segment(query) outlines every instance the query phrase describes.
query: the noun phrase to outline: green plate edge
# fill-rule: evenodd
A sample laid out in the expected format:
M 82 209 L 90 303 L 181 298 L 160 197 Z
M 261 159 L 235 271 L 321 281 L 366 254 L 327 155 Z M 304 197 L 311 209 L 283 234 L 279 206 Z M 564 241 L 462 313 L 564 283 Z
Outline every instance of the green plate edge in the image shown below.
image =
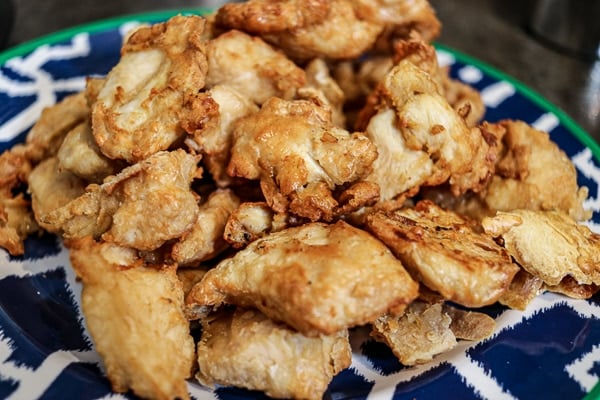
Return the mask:
M 196 8 L 192 9 L 164 10 L 159 11 L 125 15 L 101 20 L 76 26 L 55 32 L 15 46 L 0 53 L 0 66 L 11 58 L 21 56 L 31 52 L 41 46 L 55 43 L 67 40 L 79 33 L 86 32 L 94 33 L 110 29 L 132 20 L 143 22 L 165 20 L 173 16 L 181 14 L 186 15 L 194 14 L 199 15 L 208 15 L 215 10 L 210 8 Z M 500 71 L 476 58 L 472 57 L 439 43 L 435 43 L 436 47 L 451 54 L 462 63 L 473 65 L 496 79 L 507 81 L 514 85 L 521 94 L 542 108 L 556 115 L 560 122 L 583 144 L 591 150 L 596 159 L 600 160 L 600 145 L 582 128 L 562 110 L 526 85 L 511 76 Z M 599 381 L 582 400 L 600 400 L 600 381 Z

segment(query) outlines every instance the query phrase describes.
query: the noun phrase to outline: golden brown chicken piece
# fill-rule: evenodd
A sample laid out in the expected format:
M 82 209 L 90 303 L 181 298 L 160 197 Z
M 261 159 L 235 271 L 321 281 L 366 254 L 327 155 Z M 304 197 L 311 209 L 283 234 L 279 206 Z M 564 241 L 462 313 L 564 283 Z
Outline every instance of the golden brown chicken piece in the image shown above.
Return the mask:
M 570 276 L 579 284 L 600 284 L 600 235 L 593 232 L 586 226 L 578 224 L 564 212 L 554 211 L 513 210 L 509 212 L 498 212 L 494 218 L 486 218 L 481 222 L 485 232 L 495 237 L 501 237 L 504 246 L 508 252 L 522 268 L 533 275 L 541 278 L 545 284 L 552 286 L 559 285 L 565 277 Z
M 332 112 L 332 122 L 336 127 L 346 127 L 346 118 L 344 112 L 344 106 L 345 100 L 344 93 L 338 84 L 333 78 L 328 65 L 323 59 L 315 59 L 308 63 L 305 69 L 307 80 L 307 85 L 299 90 L 298 97 L 306 99 L 313 97 L 318 97 L 323 102 L 328 105 Z
M 600 285 L 592 284 L 587 285 L 585 284 L 579 284 L 575 279 L 570 276 L 564 277 L 559 284 L 554 286 L 544 285 L 544 289 L 551 292 L 560 293 L 566 296 L 577 299 L 588 299 L 590 298 L 600 291 Z
M 59 148 L 65 136 L 70 130 L 83 121 L 89 116 L 89 108 L 86 101 L 85 92 L 80 92 L 75 94 L 69 95 L 56 104 L 44 109 L 40 117 L 27 134 L 25 146 L 27 150 L 27 157 L 35 164 L 46 158 L 55 155 Z
M 196 196 L 190 189 L 190 184 L 197 175 L 198 158 L 181 150 L 170 152 L 159 152 L 140 162 L 124 169 L 118 175 L 108 177 L 102 185 L 89 185 L 83 195 L 41 217 L 42 223 L 50 225 L 54 231 L 61 231 L 64 238 L 78 238 L 89 235 L 124 246 L 144 250 L 154 250 L 168 240 L 178 238 L 190 229 L 196 220 L 199 209 Z
M 230 215 L 240 204 L 238 197 L 230 190 L 226 189 L 218 189 L 210 194 L 206 202 L 200 205 L 197 217 L 195 222 L 191 229 L 173 246 L 172 253 L 173 260 L 180 265 L 196 265 L 201 262 L 212 258 L 220 253 L 228 247 L 227 243 L 223 237 L 225 226 Z
M 83 283 L 82 306 L 86 322 L 97 351 L 101 356 L 113 390 L 117 392 L 125 392 L 131 389 L 136 395 L 149 399 L 189 399 L 186 380 L 191 375 L 194 359 L 194 343 L 189 331 L 189 324 L 183 314 L 183 291 L 173 265 L 145 266 L 137 257 L 136 251 L 107 243 L 96 243 L 90 236 L 79 240 L 68 242 L 72 266 Z
M 409 366 L 426 362 L 432 360 L 435 355 L 445 352 L 455 347 L 457 343 L 455 336 L 450 328 L 451 318 L 443 311 L 441 303 L 429 304 L 419 301 L 415 301 L 410 304 L 404 314 L 400 317 L 382 316 L 374 322 L 371 334 L 375 339 L 388 345 L 394 354 L 403 365 Z
M 428 0 L 355 0 L 355 7 L 360 18 L 385 26 L 384 31 L 377 41 L 376 48 L 379 51 L 391 51 L 396 40 L 408 38 L 412 32 L 418 33 L 426 42 L 430 42 L 438 37 L 441 31 L 441 24 Z
M 454 195 L 458 195 L 468 190 L 477 191 L 483 189 L 493 172 L 496 150 L 493 142 L 488 143 L 487 138 L 479 128 L 469 128 L 463 119 L 439 93 L 438 86 L 431 76 L 408 60 L 403 60 L 395 66 L 381 83 L 359 118 L 359 126 L 366 126 L 366 135 L 376 144 L 379 155 L 373 165 L 373 172 L 365 179 L 380 185 L 380 201 L 396 204 L 415 194 L 421 186 L 433 186 L 448 182 Z
M 22 145 L 17 145 L 11 149 L 3 152 L 0 156 L 0 248 L 4 248 L 12 255 L 20 255 L 24 253 L 24 241 L 28 235 L 38 230 L 38 226 L 30 208 L 30 202 L 24 198 L 24 194 L 18 191 L 18 188 L 26 182 L 31 169 L 31 163 L 26 156 L 26 148 Z
M 85 120 L 68 132 L 57 152 L 58 166 L 60 170 L 68 171 L 81 178 L 87 181 L 95 183 L 100 183 L 103 179 L 109 175 L 115 174 L 123 168 L 125 164 L 116 160 L 112 160 L 103 155 L 100 151 L 96 143 L 92 133 L 90 121 Z
M 308 219 L 329 221 L 341 211 L 349 212 L 332 194 L 336 188 L 358 181 L 368 173 L 377 154 L 375 147 L 363 134 L 349 132 L 332 124 L 330 110 L 322 105 L 306 100 L 287 101 L 273 97 L 264 104 L 259 112 L 238 120 L 234 132 L 234 139 L 228 171 L 231 176 L 261 181 L 262 191 L 269 205 L 277 212 L 289 212 Z M 364 190 L 364 199 L 357 200 L 354 205 L 358 208 L 377 197 L 377 187 L 371 192 Z
M 583 203 L 587 196 L 587 188 L 578 186 L 576 169 L 566 154 L 549 137 L 547 133 L 537 130 L 522 121 L 505 120 L 498 123 L 505 131 L 501 144 L 502 148 L 494 176 L 486 190 L 484 200 L 488 207 L 493 210 L 508 211 L 516 209 L 545 210 L 561 210 L 576 220 L 581 221 L 590 218 L 591 212 L 583 208 Z
M 439 293 L 446 299 L 468 307 L 479 307 L 494 303 L 505 292 L 518 269 L 504 248 L 500 247 L 490 236 L 476 232 L 470 223 L 457 214 L 442 209 L 426 199 L 417 203 L 414 208 L 405 208 L 387 213 L 380 211 L 367 216 L 367 226 L 375 235 L 387 245 L 409 270 L 416 277 L 426 286 Z
M 275 97 L 290 99 L 294 98 L 298 89 L 306 84 L 306 77 L 304 71 L 280 52 L 258 37 L 254 37 L 240 31 L 230 30 L 209 41 L 207 45 L 208 73 L 206 80 L 207 87 L 211 88 L 217 85 L 226 85 L 242 95 L 260 105 L 270 98 Z
M 361 19 L 353 1 L 347 0 L 330 0 L 330 8 L 326 17 L 320 22 L 285 30 L 266 32 L 260 34 L 263 39 L 281 49 L 291 58 L 300 62 L 316 58 L 333 59 L 349 59 L 358 57 L 373 47 L 384 26 L 380 22 Z
M 198 103 L 193 101 L 199 90 L 204 87 L 207 65 L 205 43 L 202 37 L 206 21 L 200 16 L 176 16 L 166 22 L 147 27 L 141 27 L 132 34 L 123 46 L 119 62 L 108 74 L 92 108 L 92 124 L 94 137 L 103 154 L 112 159 L 122 159 L 132 163 L 142 160 L 159 151 L 166 150 L 184 134 L 181 124 L 181 120 L 198 120 L 196 113 L 205 111 L 192 108 Z
M 499 299 L 499 303 L 507 306 L 513 309 L 521 310 L 525 310 L 528 304 L 537 296 L 544 291 L 543 286 L 543 280 L 537 276 L 531 274 L 524 269 L 520 269 L 511 282 L 507 290 Z
M 241 387 L 251 390 L 264 391 L 266 395 L 275 398 L 321 399 L 333 377 L 351 364 L 351 352 L 347 329 L 330 335 L 305 336 L 280 323 L 275 322 L 256 310 L 238 308 L 233 311 L 229 310 L 221 310 L 203 320 L 203 334 L 197 348 L 199 370 L 196 376 L 202 384 L 210 386 L 217 384 Z
M 285 322 L 299 331 L 311 335 L 319 333 L 332 334 L 346 328 L 366 323 L 389 311 L 396 313 L 417 296 L 418 286 L 410 277 L 402 265 L 383 244 L 366 232 L 340 221 L 334 224 L 311 223 L 270 234 L 251 243 L 231 258 L 224 260 L 206 274 L 202 281 L 194 287 L 186 299 L 189 317 L 196 318 L 225 303 L 256 307 L 273 319 Z
M 216 85 L 206 92 L 206 102 L 211 103 L 214 107 L 212 114 L 207 113 L 206 117 L 211 119 L 202 124 L 200 129 L 190 129 L 190 136 L 185 143 L 194 151 L 203 155 L 203 163 L 219 187 L 226 187 L 230 185 L 232 180 L 226 171 L 230 156 L 230 149 L 233 138 L 233 122 L 242 117 L 257 112 L 258 108 L 255 103 L 227 85 Z
M 53 156 L 45 159 L 35 166 L 28 176 L 28 190 L 31 195 L 31 206 L 36 220 L 41 227 L 50 232 L 57 233 L 60 231 L 54 225 L 45 221 L 45 217 L 50 213 L 66 205 L 80 196 L 84 194 L 87 183 L 82 179 L 68 171 L 61 171 L 59 168 L 59 161 L 57 157 Z
M 328 16 L 331 6 L 331 0 L 251 0 L 241 3 L 227 3 L 217 10 L 216 17 L 216 24 L 224 28 L 235 29 L 257 34 L 283 31 L 294 29 L 321 22 Z

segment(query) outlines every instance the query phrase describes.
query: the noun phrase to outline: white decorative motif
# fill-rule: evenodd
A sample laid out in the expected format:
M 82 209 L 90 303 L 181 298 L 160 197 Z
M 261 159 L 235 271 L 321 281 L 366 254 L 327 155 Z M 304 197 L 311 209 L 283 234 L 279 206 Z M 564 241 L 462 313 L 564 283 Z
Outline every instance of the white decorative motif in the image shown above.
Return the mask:
M 0 127 L 0 141 L 9 141 L 29 127 L 36 121 L 44 108 L 56 103 L 56 93 L 60 91 L 77 91 L 85 88 L 85 77 L 77 77 L 61 80 L 53 80 L 51 74 L 43 69 L 44 65 L 50 61 L 69 59 L 86 56 L 90 53 L 89 33 L 82 33 L 73 37 L 71 43 L 66 45 L 41 46 L 27 56 L 12 58 L 6 62 L 5 67 L 10 69 L 15 73 L 30 80 L 26 81 L 17 81 L 10 78 L 0 72 L 0 91 L 5 93 L 12 97 L 36 96 L 34 102 L 11 119 L 5 122 Z
M 483 75 L 482 71 L 478 68 L 470 65 L 466 65 L 458 70 L 458 77 L 464 82 L 469 84 L 473 84 L 477 83 L 483 79 Z
M 579 383 L 580 386 L 583 391 L 587 392 L 591 391 L 595 384 L 599 382 L 600 376 L 594 375 L 590 373 L 595 363 L 600 363 L 600 345 L 598 345 L 593 347 L 592 351 L 589 352 L 565 367 L 565 369 L 573 380 Z
M 487 107 L 496 108 L 502 103 L 512 96 L 516 93 L 516 89 L 511 83 L 504 81 L 499 81 L 492 84 L 481 90 L 480 94 L 482 99 L 484 103 Z
M 560 125 L 560 122 L 558 118 L 555 114 L 549 112 L 543 114 L 536 120 L 531 124 L 535 129 L 546 132 L 550 132 Z

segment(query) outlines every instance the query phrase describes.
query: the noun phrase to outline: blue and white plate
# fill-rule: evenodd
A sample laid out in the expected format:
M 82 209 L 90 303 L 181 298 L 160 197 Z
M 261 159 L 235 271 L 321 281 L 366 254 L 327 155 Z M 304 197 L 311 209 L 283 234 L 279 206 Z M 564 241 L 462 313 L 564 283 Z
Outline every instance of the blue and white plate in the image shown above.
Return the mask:
M 552 294 L 538 297 L 523 313 L 496 306 L 485 309 L 497 320 L 497 330 L 493 336 L 479 343 L 463 342 L 455 349 L 427 364 L 411 368 L 402 367 L 386 347 L 367 339 L 355 341 L 352 366 L 334 378 L 325 399 L 421 399 L 563 399 L 600 398 L 600 388 L 593 389 L 600 376 L 600 295 L 588 301 L 579 301 Z M 99 358 L 90 339 L 79 307 L 80 287 L 71 270 L 66 250 L 54 235 L 27 239 L 25 257 L 12 257 L 0 249 L 0 399 L 117 399 L 133 396 L 113 394 Z M 43 108 L 53 104 L 67 94 L 83 89 L 86 75 L 105 75 L 117 61 L 123 33 L 138 23 L 164 20 L 175 13 L 167 12 L 123 17 L 71 29 L 16 47 L 0 55 L 0 151 L 22 141 Z M 440 46 L 439 55 L 442 63 L 451 66 L 452 75 L 472 85 L 481 91 L 488 109 L 486 119 L 492 121 L 504 118 L 520 119 L 548 132 L 573 161 L 579 174 L 580 184 L 590 188 L 590 197 L 586 205 L 595 211 L 589 227 L 600 233 L 600 147 L 561 111 L 513 79 L 477 61 Z M 227 400 L 266 397 L 260 393 L 230 388 L 219 388 L 212 392 L 190 381 L 189 392 L 196 399 L 217 398 Z

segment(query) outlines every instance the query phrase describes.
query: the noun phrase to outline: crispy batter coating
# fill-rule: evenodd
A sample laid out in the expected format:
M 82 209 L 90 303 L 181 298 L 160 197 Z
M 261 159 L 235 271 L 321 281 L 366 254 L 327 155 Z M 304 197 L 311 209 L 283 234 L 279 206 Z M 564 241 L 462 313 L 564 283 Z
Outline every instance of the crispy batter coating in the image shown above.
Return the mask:
M 489 184 L 483 200 L 491 210 L 508 211 L 516 209 L 549 210 L 562 210 L 576 220 L 581 221 L 590 218 L 591 212 L 584 209 L 583 203 L 588 193 L 587 188 L 578 186 L 576 169 L 566 154 L 552 141 L 547 133 L 535 129 L 522 121 L 505 120 L 498 123 L 505 131 L 502 137 L 502 149 L 497 163 L 495 175 Z
M 244 247 L 251 242 L 272 232 L 276 232 L 286 228 L 290 225 L 290 219 L 288 215 L 284 214 L 275 214 L 266 202 L 243 202 L 237 209 L 232 212 L 227 221 L 223 235 L 225 240 L 234 248 L 238 249 Z
M 257 112 L 258 108 L 254 102 L 244 96 L 228 85 L 216 85 L 206 92 L 206 102 L 215 108 L 205 114 L 211 119 L 201 124 L 197 124 L 190 131 L 190 137 L 186 140 L 186 144 L 195 151 L 203 155 L 203 163 L 219 187 L 226 187 L 231 184 L 231 178 L 226 171 L 229 160 L 233 134 L 233 122 L 242 117 Z
M 238 308 L 233 311 L 219 311 L 203 320 L 203 333 L 197 349 L 199 370 L 196 376 L 201 383 L 211 386 L 218 384 L 241 387 L 251 390 L 264 391 L 266 395 L 276 398 L 321 399 L 333 376 L 349 366 L 351 362 L 351 353 L 347 329 L 330 335 L 305 336 L 280 323 L 274 322 L 258 311 Z
M 40 117 L 27 134 L 25 145 L 27 149 L 27 157 L 35 164 L 46 158 L 55 155 L 59 148 L 66 134 L 73 128 L 89 116 L 89 109 L 84 92 L 80 92 L 75 94 L 69 95 L 53 106 L 47 107 L 42 111 Z
M 50 213 L 66 205 L 83 194 L 86 186 L 86 182 L 80 178 L 68 171 L 61 171 L 59 168 L 59 161 L 57 157 L 53 156 L 45 159 L 35 166 L 28 176 L 28 189 L 31 196 L 31 204 L 36 220 L 41 227 L 50 232 L 58 233 L 59 231 L 54 225 L 45 221 L 45 217 Z
M 142 160 L 159 151 L 166 150 L 183 135 L 181 120 L 196 119 L 195 113 L 205 111 L 192 108 L 198 103 L 193 101 L 199 90 L 204 87 L 207 65 L 205 43 L 201 37 L 204 30 L 205 20 L 197 16 L 176 16 L 164 23 L 140 28 L 134 32 L 123 46 L 119 62 L 109 73 L 92 108 L 92 118 L 93 134 L 103 154 L 112 159 L 122 159 L 132 163 Z
M 208 73 L 206 80 L 206 84 L 209 89 L 217 85 L 227 85 L 245 97 L 260 105 L 273 96 L 285 99 L 293 99 L 299 87 L 305 86 L 306 78 L 304 71 L 290 60 L 286 56 L 258 37 L 254 37 L 237 30 L 229 30 L 207 43 Z
M 329 12 L 324 20 L 308 25 L 280 31 L 260 34 L 266 41 L 281 49 L 294 60 L 305 61 L 315 58 L 336 59 L 347 59 L 359 57 L 374 45 L 383 28 L 381 23 L 361 19 L 358 14 L 353 1 L 347 0 L 330 0 L 331 5 Z
M 600 291 L 600 285 L 592 284 L 587 285 L 585 284 L 580 284 L 574 279 L 570 276 L 566 276 L 558 285 L 552 286 L 548 285 L 544 285 L 544 289 L 552 292 L 559 293 L 572 298 L 579 299 L 588 299 L 590 298 Z
M 18 192 L 18 188 L 27 181 L 27 178 L 32 168 L 31 163 L 26 156 L 26 148 L 22 145 L 18 145 L 9 150 L 4 151 L 0 156 L 0 247 L 5 249 L 12 255 L 22 255 L 24 252 L 24 241 L 28 235 L 38 230 L 38 226 L 36 221 L 30 208 L 30 202 L 26 200 L 23 193 Z
M 197 174 L 197 166 L 198 158 L 181 150 L 170 152 L 159 152 L 145 160 L 124 169 L 118 175 L 108 177 L 102 185 L 89 185 L 84 194 L 61 207 L 43 215 L 40 221 L 52 227 L 53 231 L 60 231 L 65 238 L 78 238 L 89 235 L 125 246 L 143 250 L 154 250 L 168 240 L 178 238 L 191 228 L 198 215 L 198 207 L 196 195 L 190 190 L 190 184 Z
M 491 237 L 477 232 L 467 221 L 457 214 L 442 209 L 427 199 L 417 203 L 414 208 L 405 208 L 387 213 L 380 211 L 367 216 L 367 226 L 376 236 L 383 241 L 406 266 L 412 274 L 428 287 L 438 292 L 446 299 L 470 307 L 479 307 L 494 303 L 505 291 L 519 268 L 512 262 L 506 250 L 498 245 Z
M 139 396 L 149 399 L 189 399 L 185 378 L 190 377 L 194 359 L 194 343 L 189 331 L 189 324 L 183 314 L 183 290 L 175 271 L 175 266 L 146 266 L 142 264 L 133 250 L 106 243 L 96 243 L 90 236 L 79 240 L 69 242 L 71 263 L 78 276 L 83 281 L 82 306 L 88 327 L 97 351 L 101 355 L 113 390 L 117 392 L 125 392 L 130 389 Z
M 205 275 L 202 281 L 194 287 L 186 299 L 189 317 L 198 318 L 211 309 L 225 303 L 256 307 L 271 318 L 285 322 L 302 333 L 313 335 L 319 333 L 332 334 L 346 328 L 366 323 L 389 311 L 396 312 L 417 296 L 418 286 L 410 277 L 402 265 L 383 244 L 366 232 L 340 221 L 334 224 L 311 223 L 270 234 L 253 242 L 230 258 L 223 261 Z
M 68 171 L 85 180 L 90 182 L 99 183 L 106 177 L 116 173 L 122 169 L 125 165 L 117 160 L 112 160 L 103 155 L 100 151 L 96 143 L 91 128 L 90 120 L 85 120 L 68 132 L 57 152 L 58 163 L 59 169 Z
M 487 233 L 496 237 L 501 237 L 504 246 L 513 258 L 527 271 L 533 275 L 539 277 L 548 285 L 553 286 L 558 285 L 567 276 L 571 276 L 578 284 L 600 284 L 600 235 L 593 232 L 585 225 L 578 224 L 564 212 L 554 211 L 513 210 L 509 212 L 498 212 L 494 218 L 485 218 L 482 222 L 482 226 Z
M 458 308 L 444 303 L 443 308 L 443 312 L 447 314 L 451 319 L 450 329 L 458 340 L 459 339 L 474 341 L 480 341 L 492 335 L 496 327 L 495 320 L 485 313 Z
M 394 67 L 380 84 L 373 97 L 359 117 L 359 126 L 365 124 L 367 136 L 376 144 L 379 154 L 373 165 L 373 171 L 366 180 L 379 184 L 382 201 L 395 200 L 399 202 L 415 194 L 422 185 L 433 186 L 448 182 L 454 194 L 458 195 L 468 190 L 478 191 L 483 189 L 492 174 L 495 160 L 495 147 L 478 128 L 469 128 L 463 119 L 439 93 L 438 86 L 432 77 L 409 60 L 403 60 Z
M 344 208 L 334 197 L 333 192 L 337 187 L 358 181 L 370 171 L 370 167 L 377 155 L 376 149 L 362 133 L 351 133 L 332 125 L 330 109 L 306 100 L 287 101 L 273 97 L 264 104 L 259 112 L 239 120 L 234 131 L 234 139 L 228 171 L 230 175 L 255 180 L 260 179 L 263 193 L 270 206 L 277 212 L 290 212 L 315 221 L 320 219 L 329 221 Z M 362 203 L 372 201 L 371 192 L 366 191 L 370 196 Z
M 386 343 L 401 363 L 408 366 L 423 363 L 432 360 L 435 355 L 445 352 L 455 347 L 457 343 L 455 336 L 450 328 L 451 318 L 443 312 L 441 303 L 429 304 L 415 300 L 407 308 L 404 314 L 399 317 L 393 317 L 386 315 L 379 318 L 374 322 L 371 334 L 376 340 Z
M 240 202 L 238 198 L 231 190 L 225 189 L 220 189 L 211 193 L 205 203 L 200 205 L 197 217 L 195 222 L 191 229 L 186 233 L 182 237 L 173 247 L 172 254 L 173 259 L 180 265 L 196 265 L 201 262 L 212 258 L 220 253 L 228 247 L 226 242 L 223 237 L 225 226 L 230 214 L 239 206 Z
M 329 13 L 331 6 L 331 0 L 251 0 L 241 3 L 231 3 L 225 4 L 216 11 L 216 24 L 224 28 L 241 30 L 247 32 L 257 34 L 275 32 L 298 28 L 322 22 Z
M 395 40 L 407 38 L 412 32 L 416 32 L 422 37 L 424 41 L 430 42 L 438 37 L 441 31 L 441 23 L 438 19 L 433 8 L 427 0 L 355 0 L 355 7 L 360 17 L 366 20 L 385 25 L 385 29 L 378 41 L 376 48 L 380 51 L 388 51 L 393 47 Z
M 345 101 L 344 93 L 338 84 L 333 78 L 328 65 L 323 59 L 315 59 L 308 63 L 305 69 L 307 80 L 307 86 L 299 90 L 298 97 L 307 99 L 313 97 L 317 97 L 326 104 L 332 111 L 332 121 L 335 126 L 344 127 L 346 118 L 343 109 Z
M 543 291 L 543 280 L 537 276 L 531 274 L 524 269 L 520 269 L 511 282 L 507 290 L 499 299 L 499 303 L 507 306 L 513 309 L 521 310 L 525 310 L 528 304 Z

